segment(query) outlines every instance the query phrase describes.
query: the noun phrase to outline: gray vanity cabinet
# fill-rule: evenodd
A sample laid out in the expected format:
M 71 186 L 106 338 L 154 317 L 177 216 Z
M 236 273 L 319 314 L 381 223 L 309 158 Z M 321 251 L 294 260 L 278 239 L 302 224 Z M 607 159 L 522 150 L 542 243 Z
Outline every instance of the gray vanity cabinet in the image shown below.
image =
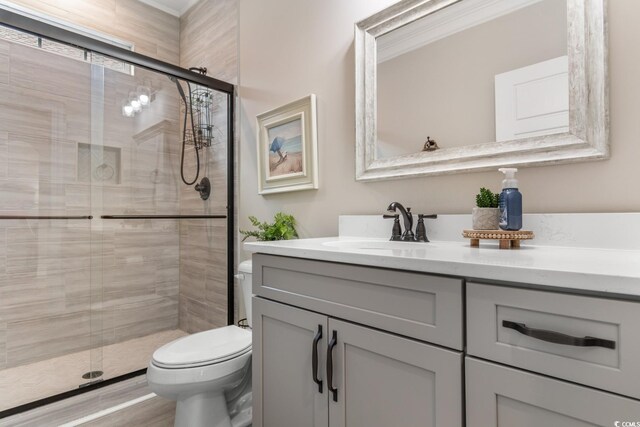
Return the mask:
M 398 426 L 409 427 L 462 426 L 462 352 L 426 343 L 411 336 L 428 336 L 457 345 L 461 344 L 461 315 L 461 287 L 461 281 L 419 274 L 406 274 L 384 270 L 259 255 L 254 257 L 253 338 L 253 426 L 258 427 L 381 427 Z M 378 328 L 361 326 L 355 323 L 365 319 Z M 442 314 L 436 318 L 434 310 Z
M 615 426 L 616 422 L 640 422 L 640 340 L 640 305 L 636 302 L 486 284 L 467 281 L 465 305 L 463 279 L 414 272 L 258 254 L 253 257 L 254 397 L 254 427 L 365 427 L 414 426 L 466 427 Z M 466 348 L 462 325 L 466 316 Z
M 398 426 L 409 427 L 430 427 L 449 425 L 462 425 L 462 397 L 461 353 L 444 349 L 282 304 L 253 297 L 253 332 L 255 337 L 253 349 L 253 427 L 281 427 L 285 426 L 378 427 Z M 313 369 L 314 352 L 317 352 L 317 371 Z M 323 386 L 314 381 L 314 373 Z

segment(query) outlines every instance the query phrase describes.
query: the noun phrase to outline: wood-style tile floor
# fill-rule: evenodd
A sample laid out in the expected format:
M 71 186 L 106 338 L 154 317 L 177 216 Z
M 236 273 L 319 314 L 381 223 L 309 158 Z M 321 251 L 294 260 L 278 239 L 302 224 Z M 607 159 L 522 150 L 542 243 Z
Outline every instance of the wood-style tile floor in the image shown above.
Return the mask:
M 82 378 L 83 374 L 90 370 L 100 370 L 104 372 L 103 379 L 108 379 L 147 367 L 150 357 L 157 348 L 171 341 L 188 334 L 181 330 L 168 330 L 142 337 L 106 346 L 96 350 L 88 350 L 12 368 L 0 370 L 0 411 L 75 389 L 89 381 Z

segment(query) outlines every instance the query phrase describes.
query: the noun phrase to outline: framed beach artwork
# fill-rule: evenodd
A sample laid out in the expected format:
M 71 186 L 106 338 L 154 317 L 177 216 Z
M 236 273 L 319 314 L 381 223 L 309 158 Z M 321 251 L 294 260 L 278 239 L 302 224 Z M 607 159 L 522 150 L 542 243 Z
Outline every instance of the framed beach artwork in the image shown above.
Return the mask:
M 316 103 L 315 94 L 308 96 L 257 116 L 258 139 L 258 194 L 268 194 L 313 189 L 318 189 L 317 142 L 316 117 Z

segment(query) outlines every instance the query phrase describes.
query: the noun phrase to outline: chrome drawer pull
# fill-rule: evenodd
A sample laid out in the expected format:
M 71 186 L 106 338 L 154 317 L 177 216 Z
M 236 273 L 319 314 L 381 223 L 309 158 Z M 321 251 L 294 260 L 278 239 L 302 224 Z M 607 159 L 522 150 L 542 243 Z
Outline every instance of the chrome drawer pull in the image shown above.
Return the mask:
M 522 334 L 544 341 L 558 344 L 585 347 L 602 347 L 611 349 L 615 349 L 616 345 L 615 341 L 591 337 L 576 337 L 564 334 L 558 332 L 539 329 L 529 328 L 525 324 L 504 320 L 502 322 L 502 326 L 506 328 L 512 329 Z

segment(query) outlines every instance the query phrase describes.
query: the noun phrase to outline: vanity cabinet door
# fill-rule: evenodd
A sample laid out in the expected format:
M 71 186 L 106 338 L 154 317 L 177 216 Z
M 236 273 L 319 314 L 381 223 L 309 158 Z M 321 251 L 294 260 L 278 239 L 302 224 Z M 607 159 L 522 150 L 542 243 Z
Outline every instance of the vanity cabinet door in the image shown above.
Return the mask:
M 625 422 L 640 422 L 640 401 L 535 374 L 467 357 L 466 362 L 466 383 L 467 427 L 532 427 L 551 426 L 574 427 L 615 426 Z
M 259 298 L 252 297 L 253 315 L 253 427 L 328 427 L 328 411 L 325 375 L 326 333 L 328 320 L 325 316 Z M 317 364 L 316 379 L 322 381 L 322 392 L 314 380 L 312 371 L 313 355 L 317 348 Z M 322 337 L 316 339 L 321 328 Z
M 332 382 L 328 379 L 330 427 L 381 427 L 398 426 L 407 427 L 462 426 L 462 357 L 460 353 L 425 344 L 414 340 L 330 318 L 329 325 L 327 360 L 327 378 L 332 373 Z M 337 389 L 335 395 L 330 389 L 331 384 Z M 331 344 L 335 336 L 335 346 Z

